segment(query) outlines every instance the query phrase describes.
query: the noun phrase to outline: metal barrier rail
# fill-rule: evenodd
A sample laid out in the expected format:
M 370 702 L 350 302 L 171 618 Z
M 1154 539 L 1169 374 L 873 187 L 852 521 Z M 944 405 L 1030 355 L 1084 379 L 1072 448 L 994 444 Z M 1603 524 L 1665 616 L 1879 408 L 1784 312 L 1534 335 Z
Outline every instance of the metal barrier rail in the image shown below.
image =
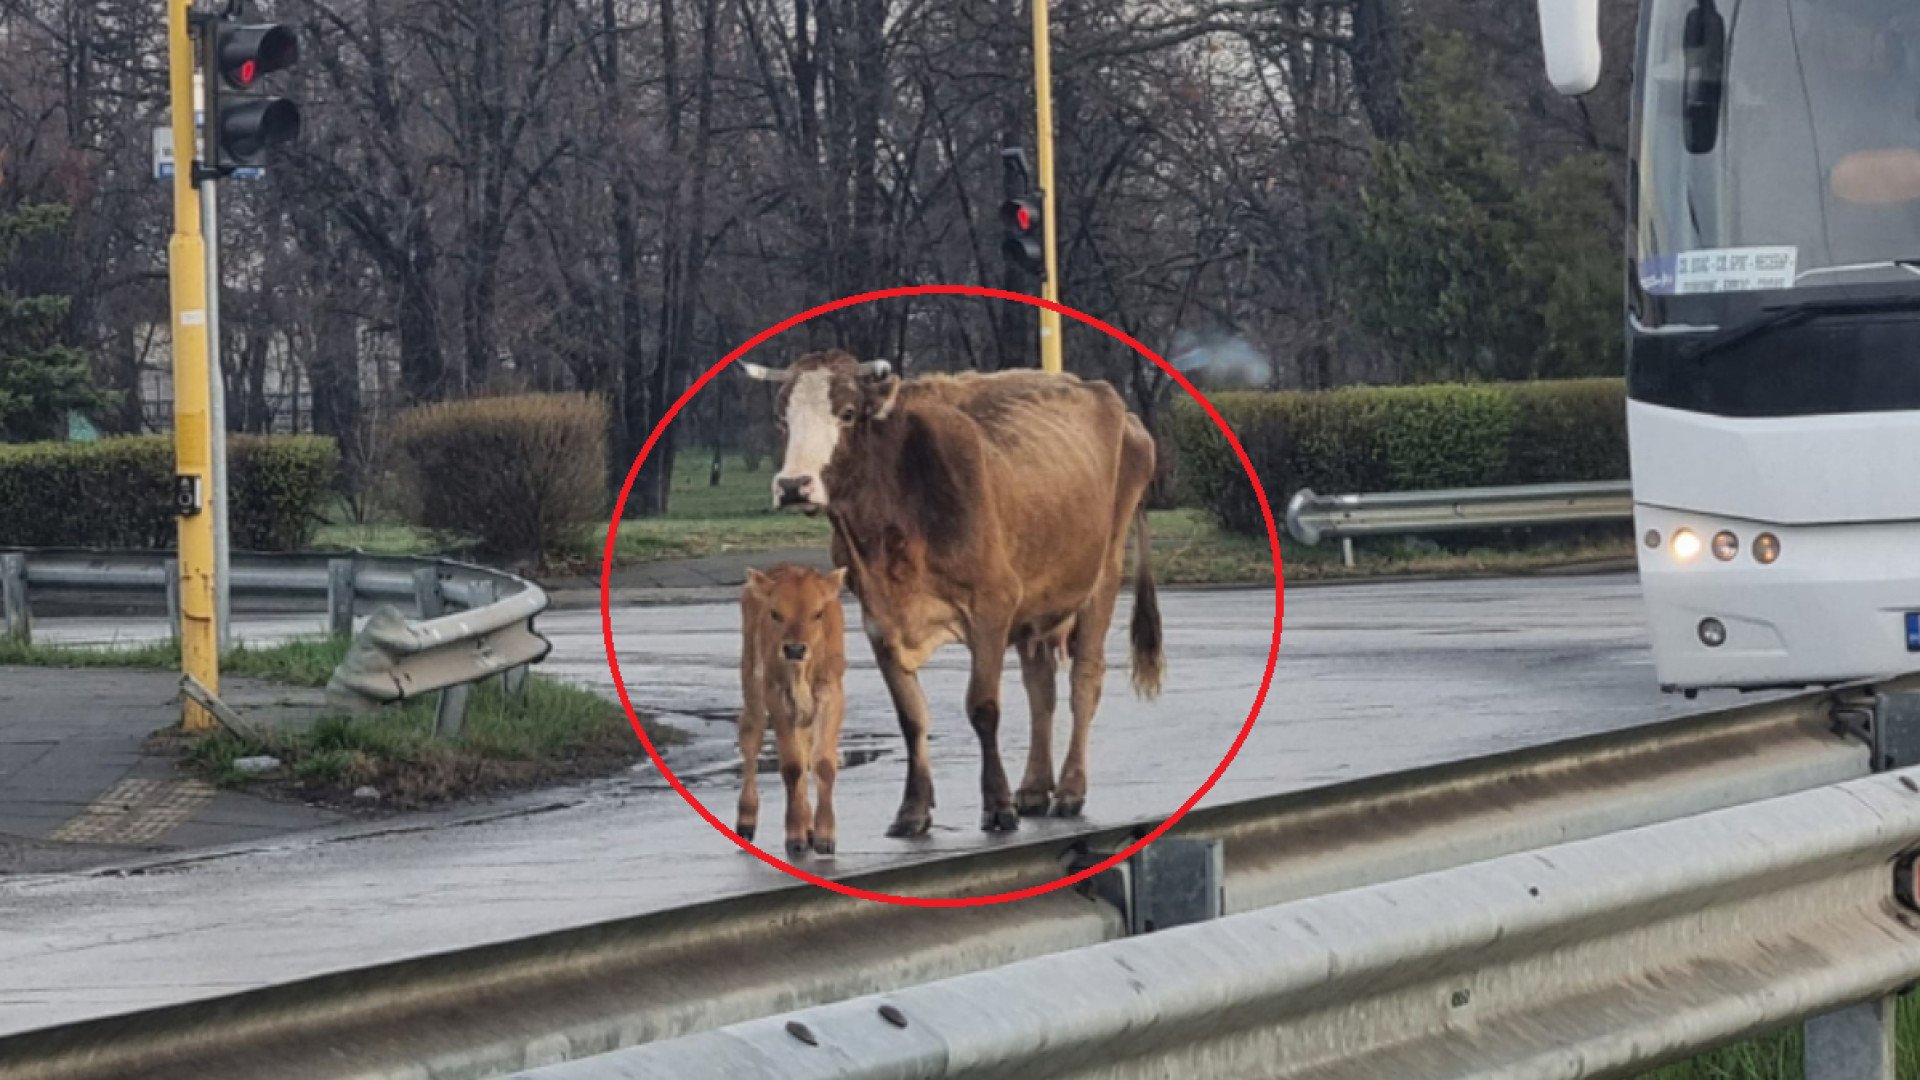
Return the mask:
M 1097 878 L 1093 886 L 985 908 L 929 909 L 868 903 L 803 885 L 169 1007 L 0 1039 L 0 1080 L 97 1080 L 125 1076 L 210 1080 L 267 1075 L 293 1080 L 386 1076 L 478 1078 L 684 1035 L 791 1008 L 881 992 L 1124 937 L 1139 919 L 1153 876 L 1137 861 Z M 1846 721 L 1875 716 L 1876 691 L 1852 686 L 1337 786 L 1196 810 L 1144 855 L 1184 842 L 1217 842 L 1224 857 L 1224 913 L 1242 912 L 1868 776 L 1875 753 Z M 915 896 L 983 895 L 1044 883 L 1077 862 L 1123 848 L 1140 830 L 1115 827 L 1074 837 L 1035 839 L 844 879 L 871 890 Z M 1889 740 L 1898 733 L 1875 721 L 1868 739 Z M 1917 679 L 1883 688 L 1887 692 L 1920 690 Z
M 1474 529 L 1632 521 L 1632 491 L 1630 481 L 1605 482 L 1523 485 L 1506 487 L 1322 496 L 1303 488 L 1290 500 L 1285 516 L 1288 532 L 1303 544 L 1316 545 L 1323 539 L 1341 538 L 1350 565 L 1352 537 L 1407 534 Z
M 552 646 L 532 629 L 532 620 L 549 605 L 545 592 L 532 582 L 506 572 L 447 559 L 403 556 L 235 553 L 231 564 L 231 593 L 236 596 L 312 598 L 324 602 L 330 635 L 352 636 L 356 602 L 363 599 L 409 603 L 416 615 L 410 619 L 389 603 L 374 612 L 328 684 L 329 699 L 343 708 L 365 709 L 434 691 L 442 692 L 437 727 L 441 734 L 457 733 L 472 683 L 500 673 L 515 690 L 523 682 L 527 666 L 544 659 Z M 166 599 L 169 625 L 178 628 L 178 563 L 164 553 L 33 550 L 0 552 L 0 635 L 30 642 L 32 599 L 50 594 L 163 593 Z
M 1920 909 L 1895 886 L 1910 887 L 1920 835 L 1920 767 L 1286 905 L 900 990 L 753 1020 L 706 1033 L 516 1074 L 526 1080 L 697 1080 L 738 1077 L 918 1080 L 922 1078 L 1231 1076 L 1251 1078 L 1498 1077 L 1531 1080 L 1637 1074 L 1729 1042 L 1846 1009 L 1825 1023 L 1856 1033 L 1855 1041 L 1810 1030 L 1808 1076 L 1830 1080 L 1894 1076 L 1891 995 L 1920 979 Z

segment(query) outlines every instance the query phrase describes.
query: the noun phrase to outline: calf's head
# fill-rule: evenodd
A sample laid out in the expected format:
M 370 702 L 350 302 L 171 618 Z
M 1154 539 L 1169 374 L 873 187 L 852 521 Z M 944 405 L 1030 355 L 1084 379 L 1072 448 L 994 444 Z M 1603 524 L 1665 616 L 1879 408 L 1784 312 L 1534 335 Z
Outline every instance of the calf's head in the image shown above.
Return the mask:
M 826 573 L 795 567 L 785 567 L 771 574 L 755 569 L 748 569 L 748 586 L 759 603 L 760 616 L 771 623 L 779 659 L 796 668 L 822 653 L 843 629 L 839 597 L 846 575 L 845 568 Z
M 811 514 L 829 507 L 830 493 L 823 473 L 860 425 L 886 419 L 895 402 L 900 383 L 887 360 L 861 362 L 842 350 L 830 350 L 803 355 L 786 369 L 778 370 L 743 362 L 743 369 L 751 379 L 775 383 L 779 387 L 775 407 L 776 421 L 786 438 L 783 465 L 773 480 L 772 496 L 775 509 L 798 509 Z

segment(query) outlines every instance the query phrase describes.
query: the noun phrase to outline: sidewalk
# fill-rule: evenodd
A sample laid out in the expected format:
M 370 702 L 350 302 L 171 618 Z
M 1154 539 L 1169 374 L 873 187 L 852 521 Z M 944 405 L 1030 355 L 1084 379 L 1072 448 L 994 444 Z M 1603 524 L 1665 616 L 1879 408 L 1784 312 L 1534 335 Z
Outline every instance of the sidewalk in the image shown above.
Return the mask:
M 131 855 L 215 846 L 344 821 L 339 813 L 220 790 L 179 770 L 165 741 L 151 738 L 178 723 L 177 674 L 162 671 L 0 667 L 0 875 L 84 869 Z M 320 692 L 253 680 L 229 679 L 223 687 L 223 699 L 245 714 L 276 725 L 308 722 L 325 709 Z

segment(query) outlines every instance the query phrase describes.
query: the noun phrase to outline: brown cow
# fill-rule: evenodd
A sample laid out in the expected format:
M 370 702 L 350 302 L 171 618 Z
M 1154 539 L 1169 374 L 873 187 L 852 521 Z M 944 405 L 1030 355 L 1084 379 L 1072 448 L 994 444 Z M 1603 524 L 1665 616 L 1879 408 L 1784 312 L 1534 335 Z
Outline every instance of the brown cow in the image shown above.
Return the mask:
M 764 573 L 750 568 L 741 599 L 743 626 L 741 669 L 743 704 L 738 733 L 744 773 L 735 831 L 750 842 L 756 829 L 759 804 L 757 774 L 760 751 L 769 719 L 774 731 L 781 776 L 787 792 L 785 827 L 786 852 L 791 859 L 810 848 L 822 855 L 834 854 L 837 829 L 831 798 L 839 764 L 839 738 L 844 715 L 843 679 L 846 670 L 844 617 L 839 598 L 846 571 L 821 572 L 784 563 Z M 810 815 L 806 790 L 809 767 L 818 785 L 818 806 Z
M 1013 830 L 1020 814 L 1079 815 L 1087 793 L 1087 744 L 1105 673 L 1105 639 L 1122 582 L 1129 525 L 1137 525 L 1139 538 L 1131 635 L 1134 688 L 1143 698 L 1157 695 L 1164 661 L 1143 497 L 1156 465 L 1153 440 L 1109 384 L 1032 371 L 898 379 L 885 361 L 862 362 L 836 349 L 802 356 L 782 372 L 747 364 L 748 376 L 781 384 L 775 412 L 786 432 L 786 461 L 773 483 L 775 506 L 826 514 L 833 526 L 832 556 L 862 604 L 865 627 L 910 750 L 905 796 L 888 836 L 915 836 L 927 831 L 934 799 L 928 753 L 928 708 L 916 672 L 941 645 L 964 641 L 972 657 L 966 710 L 982 748 L 983 829 Z M 1001 670 L 1009 644 L 1017 648 L 1031 709 L 1032 735 L 1026 772 L 1018 792 L 1010 792 L 998 749 Z M 1052 732 L 1058 662 L 1063 651 L 1070 659 L 1072 735 L 1057 782 L 1052 771 Z

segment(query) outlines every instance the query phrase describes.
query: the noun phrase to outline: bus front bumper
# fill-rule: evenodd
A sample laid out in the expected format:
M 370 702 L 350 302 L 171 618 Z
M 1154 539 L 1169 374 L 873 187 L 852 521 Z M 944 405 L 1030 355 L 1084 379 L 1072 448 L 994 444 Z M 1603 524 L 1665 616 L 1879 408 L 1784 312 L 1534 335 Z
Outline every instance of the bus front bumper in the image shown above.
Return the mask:
M 1920 672 L 1920 522 L 1807 526 L 1780 526 L 1636 505 L 1637 551 L 1659 683 L 1667 690 L 1789 688 Z M 1756 542 L 1764 533 L 1778 539 L 1778 557 L 1769 565 L 1755 559 Z M 1734 535 L 1738 550 L 1726 561 L 1715 556 L 1714 538 L 1722 532 Z M 1675 541 L 1682 529 L 1691 532 L 1698 545 Z

